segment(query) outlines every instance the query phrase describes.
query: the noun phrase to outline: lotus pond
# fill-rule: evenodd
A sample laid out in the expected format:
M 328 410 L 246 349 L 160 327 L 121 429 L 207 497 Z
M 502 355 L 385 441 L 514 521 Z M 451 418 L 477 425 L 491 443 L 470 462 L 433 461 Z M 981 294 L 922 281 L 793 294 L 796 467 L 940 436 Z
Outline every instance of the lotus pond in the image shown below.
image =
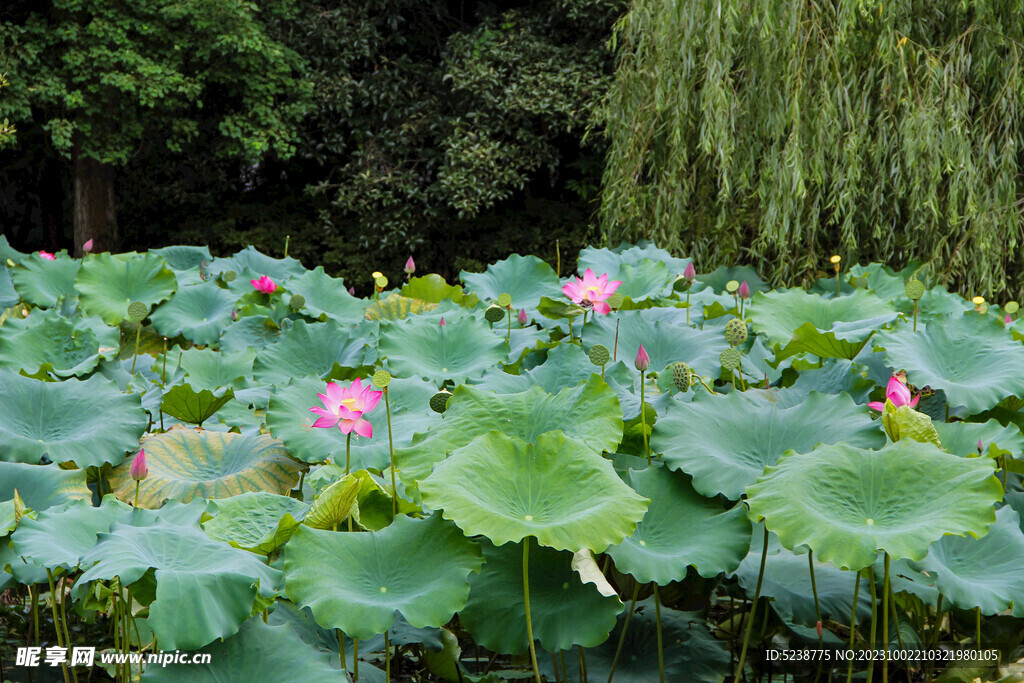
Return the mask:
M 173 246 L 139 254 L 23 255 L 0 242 L 0 680 L 287 681 L 696 681 L 1022 681 L 1024 622 L 1024 329 L 1014 302 L 969 301 L 937 284 L 928 269 L 835 264 L 809 289 L 771 289 L 749 268 L 711 271 L 648 244 L 583 249 L 572 275 L 533 257 L 516 255 L 450 283 L 436 275 L 417 276 L 411 259 L 401 284 L 377 276 L 370 296 L 357 298 L 340 278 L 253 250 L 215 259 L 205 247 Z M 71 650 L 95 646 L 95 664 L 18 664 L 18 649 Z M 100 656 L 123 653 L 208 653 L 206 664 L 100 663 Z

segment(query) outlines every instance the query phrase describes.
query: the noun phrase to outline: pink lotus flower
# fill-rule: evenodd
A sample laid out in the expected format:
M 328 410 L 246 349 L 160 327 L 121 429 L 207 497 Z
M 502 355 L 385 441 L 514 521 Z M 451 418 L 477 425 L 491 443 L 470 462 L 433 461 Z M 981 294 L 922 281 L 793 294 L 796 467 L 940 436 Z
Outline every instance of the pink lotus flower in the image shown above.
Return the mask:
M 363 414 L 372 410 L 376 407 L 383 393 L 372 389 L 369 383 L 364 387 L 358 378 L 344 388 L 333 382 L 328 382 L 325 394 L 318 394 L 325 407 L 314 406 L 309 410 L 321 416 L 311 426 L 318 428 L 331 428 L 337 425 L 342 432 L 348 434 L 354 431 L 359 436 L 372 437 L 372 426 L 370 422 L 362 418 Z
M 527 313 L 526 313 L 525 309 L 521 309 L 520 313 L 518 315 L 517 319 L 520 325 L 526 325 L 528 321 Z
M 416 268 L 415 263 L 412 256 L 410 256 L 407 261 L 404 267 L 404 271 L 406 274 L 411 276 L 415 272 Z
M 149 472 L 146 463 L 145 450 L 141 448 L 132 462 L 129 472 L 132 479 L 138 482 L 146 478 Z
M 635 360 L 635 367 L 642 372 L 646 371 L 650 365 L 650 358 L 644 347 L 640 344 Z
M 55 260 L 55 255 L 49 252 L 41 250 L 38 253 L 41 258 L 52 261 Z
M 90 239 L 84 243 L 81 250 L 85 253 L 89 253 L 93 250 L 94 244 L 93 239 Z
M 740 298 L 747 299 L 749 298 L 751 294 L 749 285 L 748 285 L 747 281 L 743 281 L 740 285 L 738 289 L 738 294 Z
M 589 267 L 585 272 L 582 279 L 575 277 L 562 287 L 563 293 L 575 303 L 585 308 L 592 308 L 595 312 L 607 315 L 611 312 L 611 307 L 605 302 L 622 283 L 618 281 L 609 282 L 607 273 L 597 277 Z
M 254 288 L 259 291 L 267 294 L 271 294 L 276 290 L 277 286 L 272 279 L 265 275 L 258 279 L 250 281 Z
M 446 322 L 443 316 L 442 315 L 439 325 L 442 326 L 446 326 Z
M 1012 319 L 1010 315 L 1006 314 L 1004 321 L 1005 324 L 1010 324 L 1012 323 Z
M 977 445 L 977 450 L 979 454 L 979 455 L 983 453 L 984 449 L 984 445 L 982 439 L 979 438 Z
M 683 277 L 692 283 L 695 279 L 696 273 L 695 268 L 692 261 L 691 261 L 684 270 Z
M 920 396 L 911 397 L 911 392 L 904 382 L 895 375 L 889 380 L 886 391 L 886 399 L 892 402 L 895 407 L 905 406 L 915 407 L 918 403 Z M 885 404 L 882 402 L 875 401 L 867 403 L 869 407 L 880 412 L 884 410 Z
M 353 286 L 349 288 L 348 291 L 350 295 L 355 296 L 355 290 L 354 286 Z

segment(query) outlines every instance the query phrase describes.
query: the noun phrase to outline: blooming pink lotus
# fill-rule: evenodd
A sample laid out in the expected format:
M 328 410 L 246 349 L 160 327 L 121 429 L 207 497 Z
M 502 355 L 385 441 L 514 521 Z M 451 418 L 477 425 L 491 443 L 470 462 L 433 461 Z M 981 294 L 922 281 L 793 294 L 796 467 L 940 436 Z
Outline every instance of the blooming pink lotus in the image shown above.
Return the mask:
M 313 407 L 309 410 L 321 416 L 312 425 L 318 428 L 331 428 L 337 425 L 342 432 L 348 434 L 354 431 L 358 435 L 370 438 L 373 432 L 371 422 L 362 418 L 363 414 L 372 410 L 376 407 L 383 393 L 382 391 L 374 391 L 369 383 L 364 387 L 358 378 L 347 387 L 342 387 L 333 382 L 328 382 L 325 394 L 318 394 L 325 407 Z
M 597 277 L 589 267 L 585 272 L 582 279 L 575 277 L 563 286 L 562 292 L 575 303 L 585 308 L 593 308 L 594 311 L 605 315 L 611 313 L 611 307 L 605 302 L 622 283 L 618 281 L 609 282 L 607 273 Z
M 258 279 L 249 281 L 255 289 L 268 295 L 273 293 L 277 287 L 276 283 L 270 278 L 265 275 Z
M 54 254 L 46 251 L 40 250 L 38 253 L 41 258 L 52 261 L 56 259 Z
M 130 466 L 129 472 L 132 479 L 138 482 L 144 479 L 148 476 L 148 468 L 146 464 L 146 457 L 144 449 L 140 449 Z
M 909 389 L 901 379 L 894 374 L 888 382 L 886 393 L 886 399 L 892 402 L 895 407 L 908 406 L 912 408 L 918 404 L 920 396 L 916 396 L 912 397 Z M 884 410 L 885 404 L 882 402 L 875 401 L 867 403 L 869 407 L 880 412 Z

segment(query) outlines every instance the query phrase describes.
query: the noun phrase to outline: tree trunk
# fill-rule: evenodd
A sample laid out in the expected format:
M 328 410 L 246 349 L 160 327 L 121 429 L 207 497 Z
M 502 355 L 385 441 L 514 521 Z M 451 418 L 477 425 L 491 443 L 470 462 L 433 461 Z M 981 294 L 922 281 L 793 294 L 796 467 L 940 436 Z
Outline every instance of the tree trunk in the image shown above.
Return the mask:
M 83 153 L 80 144 L 76 143 L 74 151 L 74 239 L 76 256 L 82 256 L 82 247 L 89 239 L 93 240 L 92 252 L 114 251 L 117 245 L 117 229 L 114 199 L 114 166 L 103 163 Z

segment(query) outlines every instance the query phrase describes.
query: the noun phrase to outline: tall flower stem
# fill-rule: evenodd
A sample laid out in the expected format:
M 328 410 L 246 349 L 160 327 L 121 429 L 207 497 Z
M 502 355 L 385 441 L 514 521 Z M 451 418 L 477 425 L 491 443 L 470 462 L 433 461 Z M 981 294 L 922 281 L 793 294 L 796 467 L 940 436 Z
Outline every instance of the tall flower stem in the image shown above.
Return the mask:
M 65 643 L 58 611 L 57 596 L 52 571 L 47 568 L 47 574 L 51 597 L 51 605 L 57 643 L 58 647 L 65 647 Z M 70 679 L 66 662 L 61 663 L 63 676 L 65 683 L 70 683 Z
M 139 496 L 141 480 L 136 480 L 136 489 L 134 503 L 134 507 L 138 509 Z
M 979 605 L 976 609 L 976 639 L 977 647 L 979 651 L 982 649 L 981 640 L 981 620 L 982 622 L 981 608 Z
M 619 328 L 620 320 L 618 317 L 616 320 L 616 331 L 613 349 L 613 362 L 617 362 L 617 347 L 619 335 Z
M 353 638 L 354 654 L 354 661 L 353 682 L 358 681 L 359 676 L 358 653 L 359 642 L 358 638 Z
M 340 629 L 336 629 L 340 655 L 341 668 L 344 674 L 347 679 L 346 650 L 344 643 L 344 635 Z
M 648 465 L 651 465 L 651 456 L 646 428 L 645 401 L 645 372 L 641 370 L 641 384 L 640 388 L 641 392 L 641 403 L 640 407 L 643 437 L 645 453 Z
M 762 585 L 768 551 L 769 537 L 769 532 L 766 526 L 764 532 L 762 551 L 762 557 L 753 600 L 739 660 L 734 679 L 734 683 L 739 683 L 743 673 L 743 668 L 748 647 Z
M 822 623 L 821 619 L 820 604 L 817 590 L 813 557 L 813 550 L 809 550 L 808 555 L 808 559 L 812 591 L 814 599 L 817 624 L 816 625 L 819 632 L 818 642 L 819 648 L 823 648 L 823 633 L 821 633 Z M 823 661 L 819 659 L 819 665 L 815 677 L 815 683 L 820 679 Z
M 135 343 L 135 347 L 132 366 L 131 370 L 131 374 L 134 375 L 138 353 L 140 340 L 141 328 L 141 320 L 137 324 L 137 330 Z
M 875 582 L 875 578 L 872 565 L 867 568 L 871 595 L 872 611 L 869 644 L 869 649 L 874 649 L 876 641 L 877 625 L 877 599 Z M 873 661 L 868 659 L 868 672 L 867 679 L 868 683 L 872 682 L 874 672 Z
M 637 581 L 634 586 L 630 607 L 626 614 L 616 651 L 613 659 L 607 683 L 612 683 L 613 678 L 624 643 L 628 627 L 635 608 L 639 593 L 640 583 Z
M 391 473 L 392 495 L 392 515 L 394 518 L 397 514 L 397 492 L 395 474 L 395 460 L 391 419 L 391 413 L 389 399 L 389 387 L 386 386 L 382 388 L 386 409 L 388 430 Z
M 559 240 L 556 240 L 556 276 L 560 278 L 560 245 Z
M 857 610 L 861 577 L 860 572 L 857 572 L 853 602 L 853 607 L 851 615 L 849 648 L 852 654 L 855 639 L 857 620 Z M 852 679 L 853 665 L 853 658 L 851 653 L 849 661 L 846 683 L 851 683 Z
M 656 616 L 656 636 L 658 651 L 659 677 L 659 683 L 665 683 L 664 653 L 663 646 L 663 639 L 660 604 L 660 598 L 658 590 L 658 585 L 655 581 L 653 585 Z
M 890 556 L 887 551 L 884 554 L 883 602 L 882 607 L 882 636 L 884 645 L 885 655 L 883 659 L 883 683 L 888 682 L 889 620 L 889 602 L 888 597 L 890 589 Z
M 582 346 L 583 339 L 583 335 L 585 327 L 587 320 L 588 312 L 584 310 L 583 318 L 580 329 L 580 341 Z
M 386 682 L 390 683 L 391 669 L 391 655 L 390 650 L 389 635 L 387 630 L 385 629 L 384 638 L 386 672 Z
M 690 324 L 690 291 L 692 287 L 692 283 L 687 287 L 686 304 L 686 323 L 688 327 Z
M 530 536 L 526 536 L 523 540 L 523 583 L 525 614 L 530 657 L 536 683 L 541 683 L 537 659 L 533 633 L 529 589 L 529 556 Z
M 510 307 L 507 312 L 508 320 L 507 334 L 506 339 L 506 343 L 510 344 L 511 327 L 512 313 Z
M 348 433 L 346 440 L 346 458 L 345 475 L 347 476 L 350 472 L 350 458 L 351 432 Z M 347 520 L 347 528 L 350 533 L 352 530 L 352 521 L 351 510 Z

